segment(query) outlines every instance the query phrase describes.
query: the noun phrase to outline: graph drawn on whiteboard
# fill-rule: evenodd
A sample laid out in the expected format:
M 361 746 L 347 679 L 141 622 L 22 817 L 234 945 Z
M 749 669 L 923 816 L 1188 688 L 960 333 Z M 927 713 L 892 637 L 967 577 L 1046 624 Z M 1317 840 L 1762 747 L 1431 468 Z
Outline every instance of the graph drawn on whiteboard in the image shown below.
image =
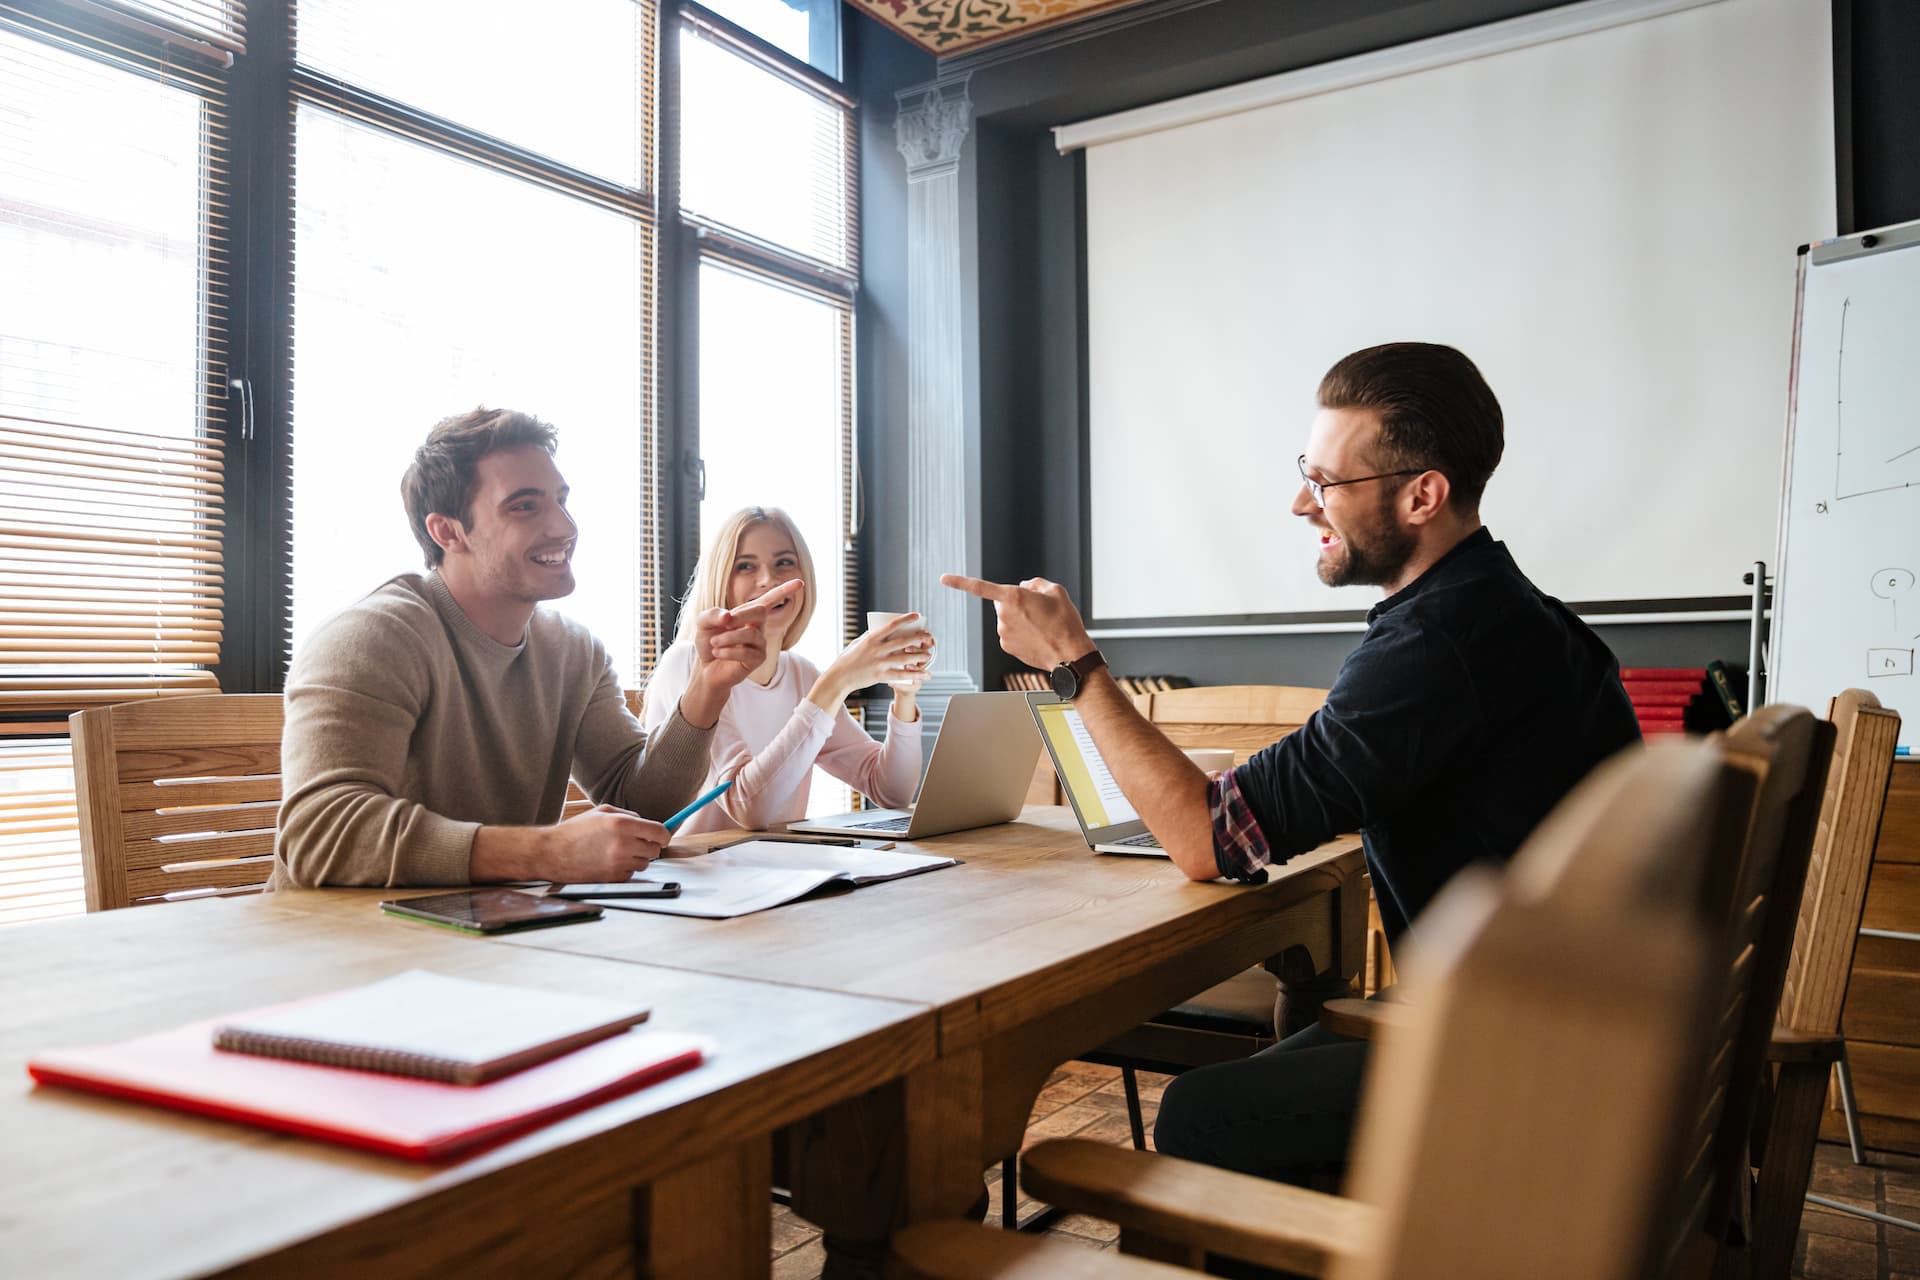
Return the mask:
M 1841 300 L 1838 347 L 1835 363 L 1835 502 L 1911 487 L 1920 484 L 1920 478 L 1891 480 L 1876 470 L 1868 471 L 1861 463 L 1871 465 L 1872 441 L 1856 442 L 1854 475 L 1848 475 L 1845 409 L 1847 386 L 1846 351 L 1846 330 L 1853 299 L 1846 297 Z M 1912 443 L 1904 432 L 1895 442 L 1902 446 L 1884 461 L 1886 466 L 1920 453 L 1920 407 L 1916 407 L 1909 423 Z
M 1773 624 L 1770 698 L 1824 710 L 1832 697 L 1849 686 L 1867 689 L 1903 716 L 1902 745 L 1920 743 L 1920 410 L 1920 268 L 1920 223 L 1813 244 L 1801 259 Z

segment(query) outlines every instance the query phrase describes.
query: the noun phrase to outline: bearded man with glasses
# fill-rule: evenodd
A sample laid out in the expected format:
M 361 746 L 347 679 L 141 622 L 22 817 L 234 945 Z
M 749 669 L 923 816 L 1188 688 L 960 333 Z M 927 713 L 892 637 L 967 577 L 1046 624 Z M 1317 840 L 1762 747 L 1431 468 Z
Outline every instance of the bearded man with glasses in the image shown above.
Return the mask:
M 1318 537 L 1317 575 L 1329 586 L 1376 585 L 1384 597 L 1368 614 L 1366 635 L 1344 663 L 1323 706 L 1305 725 L 1236 768 L 1208 778 L 1137 711 L 1110 676 L 1072 601 L 1059 585 L 1033 578 L 1015 587 L 948 575 L 942 581 L 993 602 L 1003 649 L 1031 666 L 1053 671 L 1055 689 L 1072 700 L 1121 789 L 1175 863 L 1193 879 L 1261 880 L 1265 869 L 1348 831 L 1361 831 L 1373 888 L 1390 941 L 1397 941 L 1446 882 L 1469 863 L 1506 863 L 1541 819 L 1595 765 L 1640 736 L 1611 651 L 1570 609 L 1536 589 L 1480 520 L 1479 500 L 1503 453 L 1504 423 L 1498 400 L 1470 359 L 1450 346 L 1396 342 L 1354 352 L 1323 377 L 1291 509 Z M 1167 1087 L 1155 1131 L 1159 1151 L 1299 1184 L 1344 1164 L 1367 1047 L 1314 1027 L 1251 1058 L 1187 1072 Z

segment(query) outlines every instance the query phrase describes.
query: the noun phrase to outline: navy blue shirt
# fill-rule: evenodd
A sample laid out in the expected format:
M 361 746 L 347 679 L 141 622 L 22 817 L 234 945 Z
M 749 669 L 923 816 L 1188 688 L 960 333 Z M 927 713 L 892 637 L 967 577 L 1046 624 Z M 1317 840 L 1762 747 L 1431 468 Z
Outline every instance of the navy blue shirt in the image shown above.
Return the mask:
M 1598 763 L 1641 737 L 1612 653 L 1575 614 L 1531 585 L 1505 548 L 1483 528 L 1466 538 L 1414 582 L 1371 609 L 1364 640 L 1345 661 L 1321 709 L 1294 733 L 1264 749 L 1215 784 L 1216 856 L 1223 875 L 1243 879 L 1263 862 L 1284 860 L 1348 831 L 1360 830 L 1373 889 L 1390 940 L 1397 939 L 1453 874 L 1473 862 L 1505 863 L 1555 804 Z M 1250 842 L 1243 824 L 1222 820 L 1238 809 L 1258 828 Z

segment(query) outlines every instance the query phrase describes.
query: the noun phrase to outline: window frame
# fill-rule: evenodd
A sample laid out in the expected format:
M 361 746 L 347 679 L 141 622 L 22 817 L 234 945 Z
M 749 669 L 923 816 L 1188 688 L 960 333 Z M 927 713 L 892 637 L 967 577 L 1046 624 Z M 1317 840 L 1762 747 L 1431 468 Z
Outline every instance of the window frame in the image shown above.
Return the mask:
M 285 689 L 291 616 L 295 103 L 310 100 L 532 180 L 573 189 L 601 203 L 620 202 L 652 220 L 652 353 L 646 493 L 651 549 L 643 555 L 641 588 L 651 605 L 652 633 L 641 638 L 646 670 L 675 633 L 680 596 L 699 554 L 698 268 L 701 257 L 717 255 L 842 305 L 842 458 L 847 637 L 857 634 L 862 579 L 858 529 L 862 521 L 855 385 L 859 219 L 859 105 L 842 81 L 817 69 L 824 38 L 833 40 L 832 64 L 845 70 L 838 0 L 810 0 L 814 37 L 808 60 L 796 59 L 691 0 L 654 0 L 650 32 L 653 59 L 650 179 L 646 190 L 630 189 L 295 64 L 295 0 L 257 0 L 245 8 L 243 49 L 208 43 L 203 33 L 166 28 L 97 0 L 24 0 L 30 17 L 100 42 L 148 53 L 191 51 L 224 81 L 230 151 L 225 256 L 228 274 L 225 370 L 231 393 L 207 412 L 208 426 L 221 429 L 225 485 L 221 653 L 211 673 L 225 693 L 274 693 Z M 760 65 L 845 110 L 849 270 L 843 271 L 683 213 L 679 204 L 678 36 L 689 21 Z M 64 737 L 65 727 L 42 716 L 0 725 L 3 739 Z
M 861 631 L 862 567 L 858 542 L 865 514 L 858 455 L 857 406 L 855 400 L 859 257 L 858 104 L 844 85 L 692 0 L 661 6 L 659 152 L 662 156 L 660 194 L 663 217 L 661 280 L 671 275 L 676 287 L 670 306 L 673 352 L 661 356 L 662 369 L 672 369 L 675 411 L 663 416 L 663 457 L 673 459 L 674 500 L 667 513 L 672 527 L 663 541 L 670 553 L 668 580 L 682 585 L 690 580 L 700 553 L 700 507 L 704 484 L 698 397 L 700 312 L 698 283 L 701 260 L 711 258 L 731 263 L 843 305 L 842 407 L 843 589 L 848 601 L 840 643 L 855 640 Z M 678 36 L 683 26 L 692 26 L 770 72 L 848 112 L 843 163 L 848 182 L 849 266 L 846 271 L 686 211 L 681 205 L 679 183 L 680 122 Z M 670 637 L 677 622 L 677 600 L 673 602 L 665 632 Z

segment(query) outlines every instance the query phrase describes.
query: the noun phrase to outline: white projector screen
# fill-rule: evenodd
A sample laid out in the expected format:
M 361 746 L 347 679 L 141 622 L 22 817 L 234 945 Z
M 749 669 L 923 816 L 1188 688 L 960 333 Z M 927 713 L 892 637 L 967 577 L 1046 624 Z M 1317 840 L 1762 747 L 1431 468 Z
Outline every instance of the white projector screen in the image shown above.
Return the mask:
M 1830 0 L 1722 0 L 1412 71 L 1341 75 L 1342 63 L 1272 79 L 1266 105 L 1137 134 L 1139 113 L 1062 130 L 1063 148 L 1112 128 L 1086 155 L 1092 611 L 1104 626 L 1150 621 L 1279 622 L 1370 606 L 1374 589 L 1327 590 L 1313 575 L 1317 543 L 1288 512 L 1320 375 L 1344 353 L 1389 340 L 1455 344 L 1477 362 L 1504 406 L 1507 448 L 1481 510 L 1540 588 L 1572 603 L 1639 602 L 1655 613 L 1745 594 L 1740 575 L 1773 551 L 1793 319 L 1796 246 L 1835 231 Z M 1540 16 L 1633 12 L 1649 5 L 1598 0 Z

